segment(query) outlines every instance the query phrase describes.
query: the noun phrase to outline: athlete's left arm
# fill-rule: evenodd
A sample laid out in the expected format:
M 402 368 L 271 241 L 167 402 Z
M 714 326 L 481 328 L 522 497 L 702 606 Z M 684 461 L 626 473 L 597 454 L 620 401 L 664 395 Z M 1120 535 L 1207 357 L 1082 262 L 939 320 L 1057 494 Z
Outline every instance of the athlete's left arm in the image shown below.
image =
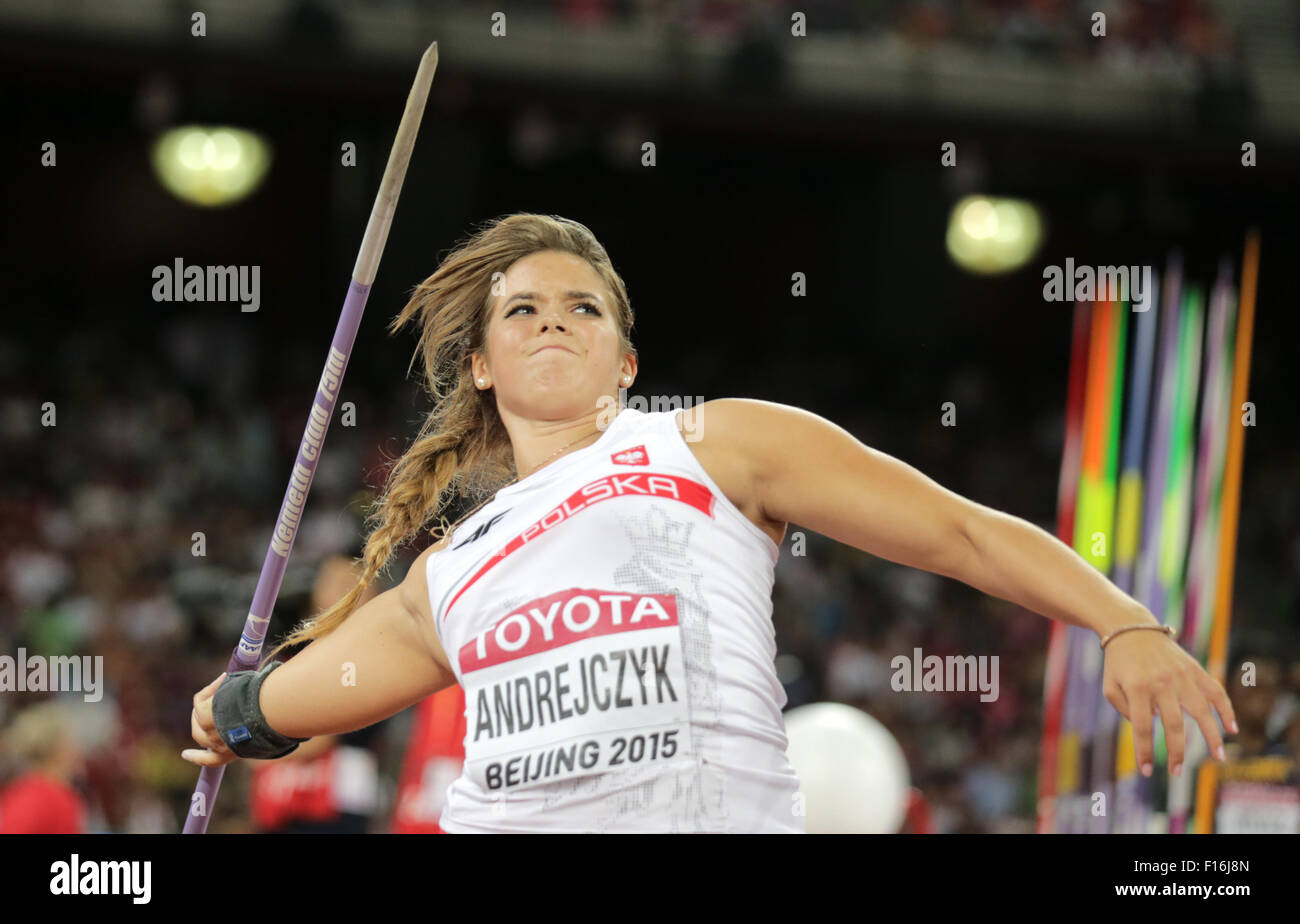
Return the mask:
M 748 466 L 750 489 L 768 518 L 802 526 L 882 558 L 950 577 L 1054 619 L 1104 633 L 1123 625 L 1154 620 L 1140 603 L 1124 593 L 1059 540 L 1029 522 L 982 505 L 947 489 L 908 464 L 866 445 L 833 422 L 800 408 L 749 399 L 720 399 L 700 405 L 697 426 L 706 438 L 724 440 Z
M 698 405 L 691 425 L 707 439 L 716 440 L 747 473 L 746 481 L 768 519 L 798 524 L 881 558 L 944 575 L 1054 619 L 1105 634 L 1121 626 L 1159 623 L 1143 605 L 1122 591 L 1057 538 L 1029 522 L 969 500 L 945 488 L 911 466 L 871 448 L 834 423 L 800 408 L 749 399 L 721 399 Z M 1221 741 L 1204 699 L 1209 696 L 1227 722 L 1232 720 L 1231 706 L 1223 689 L 1180 646 L 1153 632 L 1128 632 L 1107 645 L 1107 698 L 1128 717 L 1124 695 L 1140 704 L 1134 732 L 1147 728 L 1146 747 L 1138 745 L 1139 756 L 1150 756 L 1150 705 L 1163 704 L 1162 715 L 1178 716 L 1176 747 L 1174 718 L 1166 719 L 1171 763 L 1182 754 L 1181 713 L 1171 707 L 1178 699 L 1199 720 L 1212 750 Z

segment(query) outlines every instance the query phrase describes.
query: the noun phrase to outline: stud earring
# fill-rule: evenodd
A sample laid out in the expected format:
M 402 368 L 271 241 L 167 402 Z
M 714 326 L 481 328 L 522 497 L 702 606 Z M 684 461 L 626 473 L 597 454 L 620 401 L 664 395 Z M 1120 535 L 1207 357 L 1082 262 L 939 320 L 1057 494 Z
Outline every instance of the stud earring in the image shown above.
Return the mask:
M 485 379 L 481 378 L 480 378 L 478 379 L 477 380 L 477 384 L 481 386 L 485 385 Z

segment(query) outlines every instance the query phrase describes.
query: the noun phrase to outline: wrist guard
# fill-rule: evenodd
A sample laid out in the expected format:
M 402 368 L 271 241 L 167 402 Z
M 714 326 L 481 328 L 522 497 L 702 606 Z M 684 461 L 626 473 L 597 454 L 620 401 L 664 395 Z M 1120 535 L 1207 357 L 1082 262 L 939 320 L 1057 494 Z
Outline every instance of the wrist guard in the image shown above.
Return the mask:
M 273 661 L 259 671 L 240 671 L 230 674 L 218 688 L 212 700 L 212 713 L 215 726 L 222 740 L 231 751 L 241 758 L 268 759 L 279 758 L 295 750 L 307 738 L 293 738 L 282 735 L 270 728 L 261 710 L 259 700 L 260 688 L 267 676 L 284 662 Z

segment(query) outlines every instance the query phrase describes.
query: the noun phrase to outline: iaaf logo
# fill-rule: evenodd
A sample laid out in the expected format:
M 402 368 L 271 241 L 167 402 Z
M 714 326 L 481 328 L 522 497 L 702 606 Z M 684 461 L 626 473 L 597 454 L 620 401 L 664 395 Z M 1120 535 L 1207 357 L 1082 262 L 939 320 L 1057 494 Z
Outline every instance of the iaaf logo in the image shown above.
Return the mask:
M 611 461 L 616 464 L 631 465 L 644 465 L 649 464 L 648 453 L 643 444 L 611 454 Z
M 678 625 L 676 598 L 671 594 L 640 594 L 581 588 L 570 588 L 525 603 L 462 646 L 458 654 L 462 674 L 563 646 L 581 640 L 624 632 Z

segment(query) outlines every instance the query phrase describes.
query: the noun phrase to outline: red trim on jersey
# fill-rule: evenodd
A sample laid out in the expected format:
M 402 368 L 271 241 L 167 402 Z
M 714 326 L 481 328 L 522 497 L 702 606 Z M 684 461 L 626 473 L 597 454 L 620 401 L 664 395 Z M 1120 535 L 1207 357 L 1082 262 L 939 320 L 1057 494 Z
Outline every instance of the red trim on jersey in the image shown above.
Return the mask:
M 488 560 L 459 590 L 448 605 L 442 617 L 444 622 L 460 596 L 492 568 L 533 539 L 600 501 L 623 496 L 644 496 L 663 497 L 685 503 L 712 517 L 715 500 L 713 493 L 703 484 L 682 476 L 641 472 L 637 473 L 609 475 L 585 484 L 511 540 Z

